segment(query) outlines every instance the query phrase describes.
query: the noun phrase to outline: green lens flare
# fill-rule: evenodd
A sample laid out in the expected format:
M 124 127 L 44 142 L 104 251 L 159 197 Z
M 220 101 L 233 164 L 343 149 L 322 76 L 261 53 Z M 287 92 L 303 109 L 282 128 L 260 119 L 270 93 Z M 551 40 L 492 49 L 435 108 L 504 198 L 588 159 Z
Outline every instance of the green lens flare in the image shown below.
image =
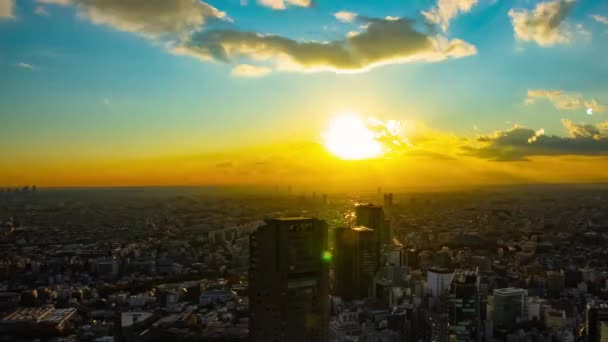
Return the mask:
M 322 255 L 322 259 L 327 262 L 330 262 L 332 260 L 332 256 L 331 252 L 327 251 L 324 251 Z

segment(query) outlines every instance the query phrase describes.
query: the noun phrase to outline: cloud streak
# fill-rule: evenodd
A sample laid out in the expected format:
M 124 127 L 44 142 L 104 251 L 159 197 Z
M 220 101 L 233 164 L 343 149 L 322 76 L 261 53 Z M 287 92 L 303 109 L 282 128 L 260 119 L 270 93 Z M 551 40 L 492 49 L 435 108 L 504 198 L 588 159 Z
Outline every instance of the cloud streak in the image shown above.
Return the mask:
M 568 15 L 575 4 L 576 0 L 555 0 L 551 1 L 538 3 L 533 10 L 510 9 L 509 13 L 514 31 L 515 36 L 517 40 L 528 42 L 534 42 L 541 46 L 547 47 L 559 44 L 566 44 L 571 41 L 572 33 L 565 20 Z
M 15 65 L 19 68 L 25 69 L 32 70 L 36 69 L 35 68 L 35 66 L 31 64 L 23 62 L 20 62 Z
M 205 60 L 232 64 L 242 60 L 268 63 L 276 70 L 310 72 L 326 71 L 341 72 L 357 72 L 366 71 L 381 65 L 417 62 L 437 62 L 453 58 L 460 58 L 477 54 L 475 46 L 458 39 L 449 40 L 441 36 L 430 36 L 415 30 L 411 20 L 390 18 L 390 20 L 382 19 L 366 19 L 367 27 L 365 31 L 339 40 L 328 42 L 300 41 L 274 35 L 263 35 L 258 33 L 233 30 L 215 30 L 202 32 L 193 36 L 191 40 L 175 49 L 176 53 L 193 56 Z
M 596 22 L 601 23 L 605 25 L 608 25 L 608 17 L 600 15 L 591 15 L 590 17 L 596 21 Z
M 591 109 L 595 112 L 599 113 L 603 112 L 604 108 L 596 99 L 584 99 L 581 94 L 573 92 L 567 92 L 559 90 L 547 90 L 540 89 L 536 90 L 528 90 L 527 97 L 524 104 L 530 105 L 536 103 L 536 101 L 542 99 L 551 102 L 556 109 L 563 110 Z

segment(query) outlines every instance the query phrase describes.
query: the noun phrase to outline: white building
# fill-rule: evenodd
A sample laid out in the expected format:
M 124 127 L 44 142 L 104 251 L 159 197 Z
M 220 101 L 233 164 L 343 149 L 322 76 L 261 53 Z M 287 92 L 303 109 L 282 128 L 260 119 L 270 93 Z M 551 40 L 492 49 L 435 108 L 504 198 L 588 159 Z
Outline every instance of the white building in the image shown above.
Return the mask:
M 432 297 L 438 297 L 445 293 L 449 289 L 453 276 L 453 272 L 446 269 L 440 268 L 430 268 L 427 272 L 427 285 L 429 288 L 430 293 Z

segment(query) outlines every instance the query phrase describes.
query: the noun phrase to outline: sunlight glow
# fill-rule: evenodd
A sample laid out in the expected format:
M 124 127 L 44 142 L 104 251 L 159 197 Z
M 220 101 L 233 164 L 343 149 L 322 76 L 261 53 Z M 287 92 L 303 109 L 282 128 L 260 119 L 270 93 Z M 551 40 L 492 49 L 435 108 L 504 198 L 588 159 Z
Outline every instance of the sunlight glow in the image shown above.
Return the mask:
M 328 151 L 340 158 L 348 160 L 357 160 L 373 158 L 380 156 L 383 152 L 382 146 L 380 142 L 376 140 L 375 134 L 369 129 L 361 118 L 354 114 L 344 114 L 331 120 L 328 131 L 323 136 L 324 140 L 324 144 Z

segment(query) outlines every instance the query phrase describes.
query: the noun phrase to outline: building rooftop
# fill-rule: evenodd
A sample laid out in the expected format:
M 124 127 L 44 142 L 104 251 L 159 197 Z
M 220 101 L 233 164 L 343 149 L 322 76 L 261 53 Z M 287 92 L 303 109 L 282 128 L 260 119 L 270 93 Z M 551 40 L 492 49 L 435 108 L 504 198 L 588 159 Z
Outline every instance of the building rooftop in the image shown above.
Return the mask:
M 285 222 L 293 221 L 297 221 L 310 220 L 313 218 L 309 217 L 284 217 L 280 218 L 275 218 L 271 220 L 280 221 L 287 221 Z
M 351 227 L 352 230 L 359 231 L 373 231 L 373 229 L 367 227 L 361 226 L 357 226 L 355 227 Z
M 493 291 L 494 295 L 506 295 L 519 294 L 523 292 L 526 292 L 526 290 L 521 288 L 511 288 L 513 287 L 509 288 L 496 289 Z

